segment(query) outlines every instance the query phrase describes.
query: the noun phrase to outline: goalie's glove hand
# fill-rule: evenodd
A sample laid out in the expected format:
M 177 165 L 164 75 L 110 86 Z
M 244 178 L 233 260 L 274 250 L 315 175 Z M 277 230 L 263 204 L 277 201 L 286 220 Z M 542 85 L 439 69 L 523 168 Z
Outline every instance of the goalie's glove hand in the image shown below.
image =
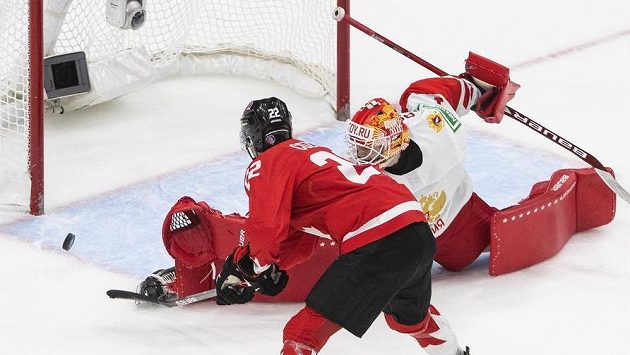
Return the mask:
M 480 90 L 482 94 L 486 93 L 489 90 L 497 89 L 495 88 L 497 87 L 490 84 L 480 80 L 474 77 L 469 73 L 468 72 L 464 72 L 456 76 L 467 81 L 472 84 Z
M 219 274 L 216 280 L 217 295 L 216 302 L 219 305 L 244 304 L 250 301 L 253 297 L 256 289 L 246 281 L 234 262 L 234 258 L 233 254 L 227 257 L 222 270 Z
M 475 85 L 480 91 L 480 95 L 475 104 L 471 109 L 475 111 L 479 117 L 488 123 L 498 123 L 502 120 L 494 117 L 488 110 L 491 106 L 495 105 L 501 93 L 501 88 L 480 80 L 466 72 L 457 76 Z
M 177 294 L 170 289 L 169 285 L 173 283 L 176 277 L 174 267 L 167 269 L 161 269 L 154 272 L 138 285 L 138 293 L 147 296 L 156 300 L 164 301 L 178 298 Z
M 245 279 L 256 288 L 256 290 L 262 294 L 270 296 L 276 296 L 286 287 L 288 280 L 288 276 L 286 271 L 280 269 L 275 263 L 262 268 L 254 267 L 256 266 L 250 256 L 249 246 L 237 248 L 233 254 L 239 270 Z

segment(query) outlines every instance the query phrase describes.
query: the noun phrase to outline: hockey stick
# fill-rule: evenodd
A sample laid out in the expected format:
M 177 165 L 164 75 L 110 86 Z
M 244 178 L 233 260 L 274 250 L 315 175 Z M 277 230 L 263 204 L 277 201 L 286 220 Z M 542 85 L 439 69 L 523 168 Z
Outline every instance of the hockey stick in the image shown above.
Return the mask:
M 595 157 L 581 148 L 556 134 L 530 118 L 510 107 L 506 106 L 504 110 L 505 115 L 510 117 L 530 128 L 569 151 L 579 158 L 593 167 L 595 171 L 610 189 L 628 203 L 630 204 L 630 193 L 619 184 L 615 179 Z M 413 53 L 378 33 L 346 14 L 343 8 L 337 7 L 334 12 L 333 17 L 337 22 L 344 21 L 362 32 L 396 51 L 404 56 L 417 63 L 439 76 L 445 76 L 450 74 L 426 61 Z
M 137 301 L 141 301 L 153 304 L 171 307 L 181 306 L 202 301 L 217 296 L 216 289 L 213 289 L 170 301 L 163 301 L 152 298 L 145 295 L 134 292 L 122 290 L 117 290 L 113 289 L 106 292 L 109 297 L 113 299 L 124 299 Z

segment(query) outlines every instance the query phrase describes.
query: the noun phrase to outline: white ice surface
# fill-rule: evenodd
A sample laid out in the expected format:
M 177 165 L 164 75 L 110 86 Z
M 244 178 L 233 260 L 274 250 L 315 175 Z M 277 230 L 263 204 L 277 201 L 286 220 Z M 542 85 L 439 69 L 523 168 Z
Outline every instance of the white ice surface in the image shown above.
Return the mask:
M 273 95 L 284 98 L 294 114 L 297 129 L 302 132 L 334 123 L 324 101 L 301 98 L 285 88 L 254 80 L 219 77 L 174 78 L 115 101 L 78 114 L 49 118 L 46 124 L 46 156 L 47 208 L 50 217 L 19 222 L 33 228 L 0 232 L 0 266 L 3 272 L 0 326 L 1 354 L 243 354 L 278 354 L 284 322 L 302 306 L 254 304 L 224 308 L 207 303 L 180 309 L 140 309 L 130 303 L 110 301 L 103 293 L 107 288 L 135 288 L 139 270 L 122 273 L 114 265 L 117 258 L 130 265 L 150 265 L 146 252 L 120 244 L 120 240 L 91 240 L 87 234 L 79 234 L 71 252 L 60 251 L 65 223 L 113 235 L 125 234 L 130 223 L 146 223 L 137 215 L 159 214 L 162 207 L 150 194 L 142 206 L 130 202 L 128 192 L 156 181 L 167 181 L 177 169 L 212 163 L 238 153 L 237 118 L 249 99 Z M 494 0 L 435 2 L 367 0 L 353 3 L 352 16 L 448 71 L 459 72 L 469 49 L 511 66 L 569 48 L 577 49 L 513 71 L 513 79 L 523 86 L 512 106 L 557 132 L 613 167 L 622 185 L 630 187 L 628 123 L 625 111 L 629 94 L 627 85 L 630 69 L 630 35 L 613 36 L 629 28 L 630 2 L 613 0 L 598 3 L 532 0 L 521 4 Z M 529 269 L 496 278 L 487 276 L 487 260 L 483 257 L 466 271 L 455 274 L 435 269 L 433 301 L 450 320 L 461 342 L 470 345 L 476 354 L 626 354 L 630 288 L 630 221 L 628 205 L 619 199 L 616 219 L 609 225 L 574 236 L 557 257 Z M 409 82 L 429 75 L 427 71 L 357 31 L 352 32 L 352 110 L 374 95 L 395 99 Z M 321 354 L 341 354 L 354 350 L 364 354 L 413 354 L 422 352 L 410 338 L 391 332 L 380 318 L 360 341 L 343 331 L 334 336 Z M 509 118 L 496 127 L 483 124 L 472 115 L 467 117 L 477 136 L 490 142 L 501 136 L 531 150 L 533 156 L 550 153 L 563 166 L 568 158 L 576 166 L 584 165 L 549 142 Z M 478 182 L 500 178 L 505 183 L 493 197 L 509 194 L 510 180 L 517 186 L 530 184 L 541 167 L 503 161 L 513 150 L 499 147 L 486 168 L 476 171 Z M 100 204 L 109 201 L 126 213 L 125 224 L 66 218 L 67 211 L 90 211 L 89 203 Z M 159 253 L 159 229 L 139 237 L 158 239 L 153 253 Z M 0 223 L 26 216 L 1 212 Z M 159 193 L 169 193 L 171 185 L 158 182 Z M 90 244 L 107 246 L 108 250 L 88 250 Z M 110 253 L 113 261 L 105 262 L 97 257 Z M 224 203 L 232 195 L 218 196 Z

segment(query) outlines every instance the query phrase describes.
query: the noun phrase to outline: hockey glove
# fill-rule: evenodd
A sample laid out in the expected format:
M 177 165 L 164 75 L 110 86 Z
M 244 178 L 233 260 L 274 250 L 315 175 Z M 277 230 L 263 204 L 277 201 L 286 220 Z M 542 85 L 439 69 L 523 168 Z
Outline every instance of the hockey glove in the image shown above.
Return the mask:
M 477 54 L 470 52 L 465 64 L 466 72 L 460 76 L 476 85 L 483 92 L 475 106 L 475 110 L 478 115 L 488 123 L 500 123 L 502 119 L 507 102 L 513 98 L 520 85 L 510 80 L 509 72 L 509 68 Z
M 254 263 L 250 256 L 249 247 L 240 247 L 235 250 L 234 255 L 239 270 L 246 280 L 256 288 L 256 290 L 262 294 L 270 296 L 276 296 L 286 287 L 288 280 L 288 276 L 285 270 L 281 270 L 276 264 L 268 265 L 263 271 L 255 269 Z
M 216 302 L 219 305 L 244 304 L 250 301 L 253 297 L 256 289 L 246 281 L 235 264 L 233 255 L 229 255 L 226 259 L 222 270 L 219 274 L 216 280 L 217 295 Z
M 176 293 L 172 291 L 169 287 L 175 280 L 176 276 L 174 267 L 167 269 L 161 269 L 154 272 L 138 285 L 138 293 L 139 293 L 157 300 L 164 301 L 175 299 L 178 297 Z

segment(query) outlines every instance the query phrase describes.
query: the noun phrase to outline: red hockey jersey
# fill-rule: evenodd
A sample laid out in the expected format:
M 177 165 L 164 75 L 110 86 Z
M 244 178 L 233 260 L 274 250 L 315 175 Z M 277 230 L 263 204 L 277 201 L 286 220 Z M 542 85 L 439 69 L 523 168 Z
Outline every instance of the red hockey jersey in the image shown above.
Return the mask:
M 425 221 L 425 217 L 418 202 L 407 188 L 397 183 L 372 166 L 357 166 L 332 153 L 329 149 L 291 138 L 259 155 L 249 166 L 246 172 L 244 183 L 249 199 L 249 216 L 245 223 L 245 234 L 250 247 L 250 255 L 261 266 L 278 263 L 285 269 L 310 257 L 316 243 L 325 238 L 339 245 L 341 253 L 346 253 L 386 236 L 411 223 Z

